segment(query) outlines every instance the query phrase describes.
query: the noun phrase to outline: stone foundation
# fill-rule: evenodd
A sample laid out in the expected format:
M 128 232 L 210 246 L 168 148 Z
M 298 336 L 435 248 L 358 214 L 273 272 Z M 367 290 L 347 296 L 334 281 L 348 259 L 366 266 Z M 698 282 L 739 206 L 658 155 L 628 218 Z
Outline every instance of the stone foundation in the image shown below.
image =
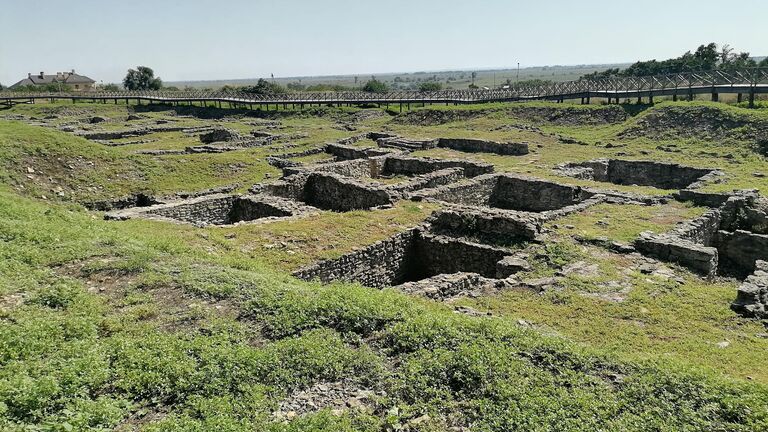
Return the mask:
M 138 217 L 142 218 L 191 223 L 198 225 L 226 225 L 263 219 L 271 219 L 312 213 L 317 210 L 294 202 L 271 196 L 245 196 L 217 194 L 145 207 L 137 207 L 125 210 L 105 214 L 105 219 L 112 220 L 124 220 Z
M 478 152 L 493 153 L 503 155 L 524 155 L 529 153 L 528 143 L 498 142 L 486 140 L 466 138 L 439 138 L 437 145 L 438 147 L 451 149 L 464 152 Z
M 303 201 L 310 205 L 323 209 L 338 211 L 348 211 L 358 209 L 366 209 L 386 205 L 391 205 L 397 198 L 382 188 L 370 187 L 370 185 L 334 174 L 310 173 L 303 191 Z
M 669 233 L 664 234 L 642 233 L 634 243 L 638 251 L 662 260 L 676 262 L 706 276 L 718 274 L 729 275 L 743 278 L 754 271 L 756 262 L 760 260 L 768 260 L 768 237 L 767 231 L 768 210 L 763 202 L 753 195 L 746 196 L 732 196 L 719 209 L 711 209 L 701 216 L 685 223 Z
M 762 319 L 768 319 L 768 262 L 760 260 L 755 263 L 755 269 L 754 273 L 748 276 L 738 289 L 737 293 L 737 297 L 731 305 L 732 310 L 746 317 L 752 317 Z
M 571 177 L 623 185 L 651 186 L 663 189 L 676 189 L 695 188 L 699 182 L 710 181 L 719 174 L 716 170 L 690 167 L 677 164 L 641 160 L 637 161 L 613 159 L 599 159 L 591 161 L 561 164 L 554 170 L 558 174 Z
M 509 174 L 480 175 L 467 182 L 422 191 L 415 194 L 414 199 L 429 199 L 462 205 L 531 212 L 542 212 L 558 210 L 581 203 L 596 195 L 588 190 L 579 187 L 564 185 L 544 180 Z
M 541 223 L 539 219 L 523 213 L 498 211 L 491 209 L 484 210 L 480 209 L 446 209 L 434 212 L 428 220 L 432 231 L 447 236 L 459 236 L 483 239 L 489 243 L 509 243 L 521 241 L 535 241 L 541 232 Z
M 297 277 L 307 280 L 318 280 L 325 283 L 337 280 L 358 282 L 369 287 L 380 288 L 418 281 L 442 274 L 462 273 L 472 273 L 487 278 L 497 278 L 497 263 L 512 253 L 506 249 L 430 233 L 423 228 L 415 228 L 336 259 L 322 261 L 293 273 Z

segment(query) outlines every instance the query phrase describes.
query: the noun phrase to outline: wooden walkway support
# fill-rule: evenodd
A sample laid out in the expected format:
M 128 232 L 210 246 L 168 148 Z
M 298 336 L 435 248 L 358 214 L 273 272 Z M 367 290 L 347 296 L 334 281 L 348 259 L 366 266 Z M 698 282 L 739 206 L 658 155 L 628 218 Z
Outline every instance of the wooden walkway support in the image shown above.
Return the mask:
M 234 92 L 170 91 L 61 93 L 20 93 L 9 91 L 0 91 L 0 105 L 11 106 L 18 103 L 33 103 L 37 100 L 62 100 L 100 102 L 151 104 L 194 105 L 223 107 L 236 108 L 258 108 L 269 110 L 271 104 L 277 109 L 287 109 L 289 104 L 303 109 L 305 105 L 329 105 L 334 106 L 376 104 L 380 106 L 398 103 L 401 112 L 404 104 L 409 110 L 412 104 L 459 104 L 535 100 L 551 100 L 561 102 L 567 99 L 580 100 L 588 104 L 592 98 L 602 98 L 618 103 L 622 99 L 647 98 L 651 104 L 655 96 L 672 96 L 674 101 L 679 97 L 691 99 L 698 94 L 710 94 L 713 100 L 719 100 L 719 94 L 737 94 L 740 101 L 743 94 L 747 94 L 750 106 L 754 106 L 755 94 L 768 94 L 768 68 L 751 68 L 731 71 L 707 71 L 643 77 L 619 77 L 600 79 L 589 79 L 530 86 L 515 86 L 506 89 L 472 90 L 447 90 L 434 92 L 400 91 L 381 93 L 368 93 L 360 91 L 325 92 L 304 92 L 264 95 Z

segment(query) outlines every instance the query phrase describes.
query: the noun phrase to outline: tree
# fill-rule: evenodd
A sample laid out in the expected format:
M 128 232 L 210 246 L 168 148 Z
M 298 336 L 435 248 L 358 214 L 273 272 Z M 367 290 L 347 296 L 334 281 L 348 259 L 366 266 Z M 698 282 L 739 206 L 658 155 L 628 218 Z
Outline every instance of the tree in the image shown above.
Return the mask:
M 120 91 L 120 87 L 116 84 L 112 83 L 104 85 L 101 88 L 103 91 L 112 92 Z
M 369 81 L 368 80 L 362 89 L 364 92 L 375 93 L 384 93 L 388 91 L 387 85 L 383 82 L 376 79 L 372 77 Z
M 143 66 L 138 66 L 137 69 L 129 69 L 127 74 L 123 81 L 123 86 L 128 90 L 158 90 L 163 87 L 161 78 L 154 76 L 154 72 L 151 68 Z
M 477 76 L 477 72 L 473 71 L 471 74 L 472 83 L 470 84 L 473 86 L 469 88 L 478 88 L 475 85 L 475 80 Z
M 442 86 L 443 85 L 438 82 L 425 82 L 419 85 L 419 91 L 424 92 L 433 92 L 442 90 Z
M 757 65 L 759 67 L 768 67 L 768 57 L 764 57 Z
M 260 77 L 256 85 L 243 87 L 239 89 L 245 93 L 265 95 L 272 94 L 281 94 L 287 92 L 284 88 L 278 84 L 268 81 Z

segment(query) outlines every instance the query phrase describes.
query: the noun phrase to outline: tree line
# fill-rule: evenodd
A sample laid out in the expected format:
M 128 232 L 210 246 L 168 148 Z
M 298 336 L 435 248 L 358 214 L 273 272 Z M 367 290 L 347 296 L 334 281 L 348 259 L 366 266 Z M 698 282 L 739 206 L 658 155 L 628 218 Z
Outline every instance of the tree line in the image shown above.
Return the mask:
M 768 56 L 759 62 L 750 57 L 749 52 L 738 52 L 726 43 L 720 47 L 715 43 L 710 43 L 705 45 L 700 45 L 694 52 L 688 51 L 678 57 L 659 61 L 655 59 L 635 62 L 625 69 L 615 68 L 583 75 L 580 79 L 595 79 L 613 77 L 643 76 L 673 74 L 687 72 L 721 70 L 726 71 L 754 67 L 768 67 Z

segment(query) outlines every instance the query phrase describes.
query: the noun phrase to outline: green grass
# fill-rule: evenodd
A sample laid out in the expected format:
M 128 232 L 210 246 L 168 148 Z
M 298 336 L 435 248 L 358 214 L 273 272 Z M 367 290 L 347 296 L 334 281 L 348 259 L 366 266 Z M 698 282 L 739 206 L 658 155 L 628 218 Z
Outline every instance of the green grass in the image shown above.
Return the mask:
M 533 268 L 524 278 L 552 276 L 565 267 L 596 265 L 594 273 L 562 276 L 556 289 L 541 293 L 514 291 L 458 301 L 494 316 L 476 317 L 455 313 L 453 307 L 392 291 L 341 283 L 323 285 L 291 279 L 288 272 L 319 259 L 336 257 L 420 223 L 437 206 L 423 203 L 399 203 L 391 209 L 373 212 L 323 213 L 315 217 L 261 224 L 205 228 L 143 220 L 107 222 L 69 201 L 112 196 L 140 190 L 163 192 L 200 189 L 237 181 L 247 186 L 277 172 L 262 161 L 269 148 L 219 154 L 146 158 L 51 130 L 0 120 L 0 428 L 6 430 L 209 430 L 326 431 L 439 430 L 472 424 L 472 430 L 702 430 L 747 431 L 768 429 L 768 365 L 763 358 L 768 345 L 761 323 L 739 318 L 727 308 L 737 288 L 733 280 L 706 281 L 673 266 L 676 280 L 638 272 L 636 258 L 573 242 L 573 235 L 629 242 L 641 230 L 665 231 L 677 221 L 698 216 L 703 209 L 674 203 L 661 206 L 600 205 L 551 223 L 549 241 L 529 247 Z M 587 146 L 561 144 L 546 138 L 527 137 L 542 148 L 529 157 L 471 156 L 497 163 L 497 168 L 546 176 L 555 161 L 585 160 L 619 150 L 651 149 L 652 143 L 636 139 L 613 151 L 594 145 L 627 126 L 543 126 L 588 141 Z M 321 410 L 282 423 L 271 416 L 281 400 L 314 384 L 347 379 L 380 393 L 367 409 Z M 421 129 L 380 118 L 363 122 L 359 129 L 379 130 L 384 126 L 413 135 L 476 133 L 491 138 L 519 138 L 515 132 L 489 131 L 493 127 L 520 120 L 493 113 L 470 120 Z M 334 117 L 287 116 L 280 119 L 287 133 L 306 132 L 297 150 L 351 134 L 334 128 Z M 96 112 L 119 113 L 113 105 L 76 105 Z M 729 167 L 729 186 L 750 180 Z M 50 191 L 57 186 L 77 192 L 60 197 Z M 683 160 L 699 144 L 690 142 L 679 156 Z M 765 169 L 756 156 L 750 169 Z M 621 190 L 644 191 L 650 188 L 625 187 Z

